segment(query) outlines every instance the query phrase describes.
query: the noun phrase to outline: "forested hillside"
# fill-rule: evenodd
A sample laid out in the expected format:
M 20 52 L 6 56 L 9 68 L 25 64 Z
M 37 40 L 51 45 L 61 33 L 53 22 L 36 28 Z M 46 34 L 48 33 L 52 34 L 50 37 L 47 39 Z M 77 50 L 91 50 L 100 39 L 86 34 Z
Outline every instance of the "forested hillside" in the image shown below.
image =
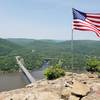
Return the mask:
M 8 55 L 8 54 L 14 50 L 18 49 L 19 47 L 20 49 L 20 46 L 11 42 L 4 39 L 0 39 L 0 56 Z
M 22 48 L 22 47 L 9 41 L 5 39 L 0 39 L 0 70 L 5 71 L 12 71 L 17 70 L 18 66 L 17 68 L 16 62 L 14 56 L 13 54 L 12 56 L 12 52 L 16 51 Z
M 7 71 L 16 71 L 18 69 L 18 65 L 16 63 L 15 56 L 18 55 L 23 57 L 25 61 L 26 66 L 28 69 L 32 69 L 39 68 L 41 67 L 45 59 L 51 58 L 53 58 L 49 60 L 50 65 L 54 65 L 60 62 L 61 62 L 62 67 L 68 68 L 67 69 L 71 67 L 71 59 L 72 55 L 71 46 L 71 41 L 63 41 L 47 40 L 43 40 L 25 39 L 10 39 L 4 40 L 6 39 L 0 39 L 0 70 Z M 96 41 L 82 40 L 75 40 L 77 41 L 73 41 L 74 45 L 74 53 L 73 51 L 74 57 L 74 68 L 78 68 L 83 69 L 86 65 L 86 57 L 89 56 L 95 56 L 99 57 L 100 55 L 100 41 Z

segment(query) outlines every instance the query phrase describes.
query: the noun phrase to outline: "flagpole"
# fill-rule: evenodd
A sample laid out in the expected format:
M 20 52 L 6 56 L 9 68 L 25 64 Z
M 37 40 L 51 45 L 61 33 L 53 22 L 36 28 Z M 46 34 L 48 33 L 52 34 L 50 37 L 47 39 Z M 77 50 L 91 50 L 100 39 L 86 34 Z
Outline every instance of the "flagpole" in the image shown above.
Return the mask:
M 71 38 L 71 54 L 72 52 L 71 56 L 72 55 L 71 59 L 71 63 L 72 75 L 72 81 L 73 79 L 73 73 L 74 61 L 74 53 L 73 40 L 73 29 L 72 27 Z
M 71 39 L 71 54 L 72 52 L 71 63 L 72 61 L 71 66 L 71 67 L 73 71 L 73 67 L 74 63 L 73 65 L 74 61 L 74 56 L 73 52 L 74 54 L 73 42 L 73 30 L 72 28 Z

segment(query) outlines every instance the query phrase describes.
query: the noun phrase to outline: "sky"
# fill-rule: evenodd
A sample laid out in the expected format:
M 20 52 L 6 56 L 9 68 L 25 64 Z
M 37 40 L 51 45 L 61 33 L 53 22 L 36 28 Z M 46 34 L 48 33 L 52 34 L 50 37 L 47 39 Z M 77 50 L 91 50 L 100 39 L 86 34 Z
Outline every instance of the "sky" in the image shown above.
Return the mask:
M 86 12 L 94 12 L 100 13 L 100 0 L 0 0 L 0 38 L 22 38 L 41 39 L 48 39 L 65 40 L 69 40 L 71 39 L 72 25 L 72 8 L 75 8 L 81 11 Z M 95 33 L 91 32 L 88 32 L 84 31 L 84 32 L 74 30 L 74 39 L 91 40 L 100 40 L 100 38 L 97 37 Z

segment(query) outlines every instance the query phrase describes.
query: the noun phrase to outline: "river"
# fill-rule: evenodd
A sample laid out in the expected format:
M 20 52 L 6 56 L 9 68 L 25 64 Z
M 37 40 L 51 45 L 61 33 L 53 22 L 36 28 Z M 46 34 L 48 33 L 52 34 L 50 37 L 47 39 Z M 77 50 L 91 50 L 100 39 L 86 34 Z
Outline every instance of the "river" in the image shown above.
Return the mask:
M 0 73 L 0 93 L 2 91 L 6 91 L 16 89 L 25 87 L 25 85 L 29 84 L 29 83 L 25 75 L 23 74 L 25 73 L 19 72 L 16 72 L 12 73 Z M 33 77 L 37 80 L 43 79 L 44 78 L 43 73 L 43 71 L 33 71 L 31 72 L 32 76 L 35 76 Z
M 23 72 L 14 72 L 12 73 L 0 73 L 0 93 L 2 91 L 6 91 L 16 89 L 25 87 L 25 85 L 29 84 L 29 82 L 27 78 L 24 74 Z M 44 61 L 43 65 L 42 66 L 39 70 L 32 71 L 30 72 L 33 77 L 34 77 L 36 81 L 44 78 L 43 71 L 43 70 L 49 66 L 48 61 Z

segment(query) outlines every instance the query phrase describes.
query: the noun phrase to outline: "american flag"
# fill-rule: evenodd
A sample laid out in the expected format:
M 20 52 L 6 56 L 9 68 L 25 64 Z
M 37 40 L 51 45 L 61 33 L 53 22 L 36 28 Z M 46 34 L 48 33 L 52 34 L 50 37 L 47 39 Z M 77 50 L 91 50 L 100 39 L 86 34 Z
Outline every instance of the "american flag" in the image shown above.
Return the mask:
M 77 10 L 73 8 L 72 10 L 73 12 L 73 29 L 77 30 L 86 31 L 90 31 L 95 32 L 98 37 L 100 37 L 100 13 L 85 13 Z

